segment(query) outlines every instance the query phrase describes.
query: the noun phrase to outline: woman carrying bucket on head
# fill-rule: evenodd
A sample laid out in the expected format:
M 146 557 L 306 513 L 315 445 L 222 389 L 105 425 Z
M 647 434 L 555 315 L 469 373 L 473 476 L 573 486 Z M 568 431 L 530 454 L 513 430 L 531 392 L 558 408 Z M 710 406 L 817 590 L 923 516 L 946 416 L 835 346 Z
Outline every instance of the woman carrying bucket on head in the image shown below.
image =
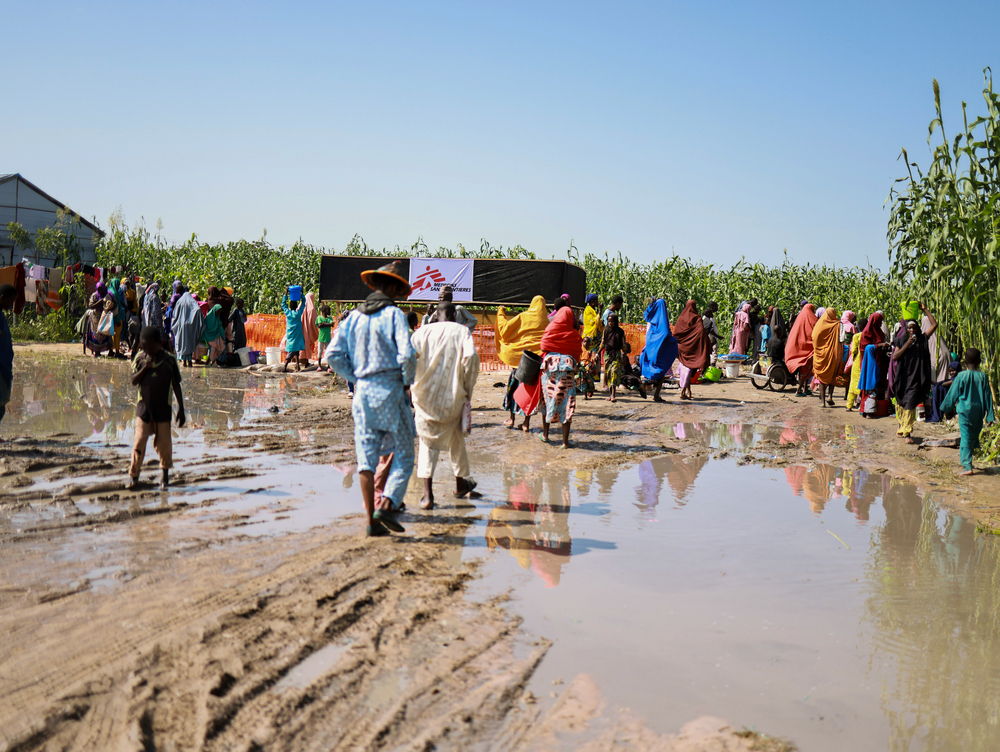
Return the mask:
M 304 310 L 301 304 L 302 300 L 302 288 L 298 285 L 294 285 L 287 288 L 286 293 L 281 302 L 281 307 L 286 319 L 286 332 L 285 339 L 286 359 L 282 370 L 287 372 L 289 364 L 294 360 L 296 364 L 296 371 L 301 370 L 300 352 L 305 349 L 305 339 L 303 333 L 303 325 L 302 321 Z M 308 367 L 308 359 L 304 364 Z

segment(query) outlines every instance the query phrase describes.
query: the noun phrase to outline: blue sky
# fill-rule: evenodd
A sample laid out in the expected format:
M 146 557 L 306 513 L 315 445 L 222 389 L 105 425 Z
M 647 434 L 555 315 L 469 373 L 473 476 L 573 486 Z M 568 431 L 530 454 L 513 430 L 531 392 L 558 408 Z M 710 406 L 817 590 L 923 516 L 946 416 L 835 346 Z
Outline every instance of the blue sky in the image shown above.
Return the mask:
M 0 125 L 0 172 L 19 172 L 103 226 L 119 207 L 128 221 L 163 222 L 165 237 L 179 241 L 194 232 L 211 241 L 261 236 L 342 248 L 355 232 L 377 247 L 409 244 L 420 235 L 430 245 L 522 244 L 543 256 L 561 255 L 572 241 L 581 251 L 618 251 L 643 262 L 674 253 L 728 265 L 739 258 L 778 262 L 785 247 L 796 261 L 887 264 L 884 199 L 903 166 L 896 161 L 901 145 L 926 162 L 926 126 L 932 115 L 931 79 L 939 78 L 954 130 L 962 98 L 978 113 L 983 67 L 1000 63 L 992 31 L 1000 27 L 1000 3 L 970 2 L 955 10 L 939 3 L 824 3 L 288 2 L 50 2 L 4 4 L 5 51 L 14 64 Z

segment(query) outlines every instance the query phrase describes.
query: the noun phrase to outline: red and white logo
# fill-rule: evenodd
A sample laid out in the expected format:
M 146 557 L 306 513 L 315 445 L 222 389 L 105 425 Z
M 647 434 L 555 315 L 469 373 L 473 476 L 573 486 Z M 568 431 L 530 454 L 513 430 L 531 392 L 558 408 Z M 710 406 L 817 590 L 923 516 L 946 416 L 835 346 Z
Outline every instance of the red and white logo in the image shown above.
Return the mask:
M 414 258 L 410 260 L 409 281 L 411 287 L 410 300 L 437 300 L 441 288 L 447 285 L 452 286 L 455 303 L 473 301 L 473 275 L 474 263 L 473 259 L 421 258 Z
M 446 281 L 446 277 L 440 270 L 429 265 L 427 265 L 424 272 L 415 277 L 411 286 L 412 290 L 411 294 L 425 290 L 433 289 L 436 285 L 440 285 Z

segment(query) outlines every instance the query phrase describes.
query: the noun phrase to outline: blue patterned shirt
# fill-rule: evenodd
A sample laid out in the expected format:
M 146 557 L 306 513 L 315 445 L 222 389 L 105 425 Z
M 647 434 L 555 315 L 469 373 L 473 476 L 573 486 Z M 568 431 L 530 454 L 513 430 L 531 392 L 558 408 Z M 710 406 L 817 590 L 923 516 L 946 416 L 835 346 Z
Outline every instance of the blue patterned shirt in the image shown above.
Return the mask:
M 410 339 L 410 331 L 405 314 L 397 306 L 388 306 L 372 314 L 365 314 L 355 310 L 339 326 L 333 339 L 326 352 L 327 361 L 337 374 L 351 383 L 379 375 L 399 376 L 406 387 L 413 383 L 415 372 L 416 358 Z

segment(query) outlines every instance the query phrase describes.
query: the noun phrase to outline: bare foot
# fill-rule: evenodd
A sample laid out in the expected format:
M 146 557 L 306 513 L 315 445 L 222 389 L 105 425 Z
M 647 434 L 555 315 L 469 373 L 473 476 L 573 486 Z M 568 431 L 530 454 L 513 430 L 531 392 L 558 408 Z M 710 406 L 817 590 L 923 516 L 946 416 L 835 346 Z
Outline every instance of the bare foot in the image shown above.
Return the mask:
M 905 442 L 912 445 L 918 443 L 918 441 L 912 437 L 908 436 L 906 437 L 905 438 Z
M 958 474 L 961 476 L 971 476 L 975 474 L 975 470 L 966 470 Z
M 527 423 L 523 423 L 520 427 L 520 428 L 523 432 L 528 433 L 530 432 L 530 427 Z
M 507 419 L 509 420 L 504 421 L 503 426 L 506 428 L 513 428 L 514 424 L 514 419 L 512 418 Z
M 435 504 L 433 500 L 425 497 L 420 500 L 419 505 L 421 509 L 426 510 L 431 510 L 435 508 Z

